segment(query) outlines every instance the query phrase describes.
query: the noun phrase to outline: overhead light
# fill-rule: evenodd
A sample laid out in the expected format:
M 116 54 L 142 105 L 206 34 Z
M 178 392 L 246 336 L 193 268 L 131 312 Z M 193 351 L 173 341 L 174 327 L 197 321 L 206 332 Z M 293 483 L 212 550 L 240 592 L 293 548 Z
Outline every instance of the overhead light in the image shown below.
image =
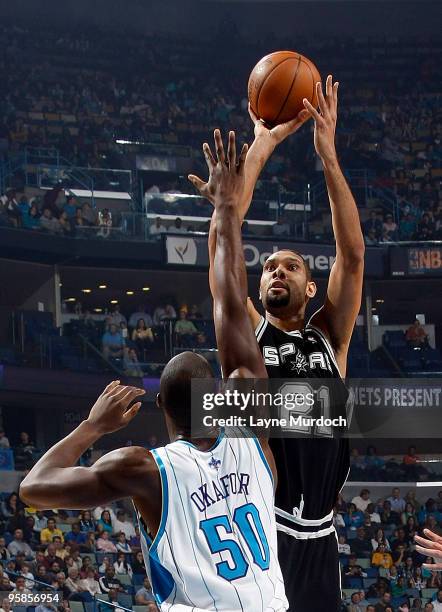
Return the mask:
M 96 308 L 95 307 L 94 312 L 99 313 L 103 312 L 102 311 L 102 308 Z
M 372 311 L 375 312 L 376 310 L 376 308 L 374 307 L 372 307 Z
M 380 304 L 384 303 L 384 300 L 382 299 L 378 299 L 377 298 L 376 303 L 380 303 Z
M 75 297 L 71 297 L 66 299 L 65 298 L 65 302 L 75 302 L 76 300 L 76 298 Z
M 113 304 L 118 304 L 118 300 L 111 300 L 110 303 Z
M 101 286 L 100 284 L 98 288 L 101 289 L 106 289 L 107 287 L 107 285 L 103 284 Z
M 60 287 L 62 287 L 62 283 L 60 281 L 59 286 Z
M 92 290 L 90 289 L 82 289 L 81 291 L 86 294 L 88 294 L 92 292 Z
M 127 291 L 126 294 L 129 295 L 134 295 L 134 291 Z
M 143 287 L 142 290 L 145 291 L 149 291 L 150 289 L 150 287 Z

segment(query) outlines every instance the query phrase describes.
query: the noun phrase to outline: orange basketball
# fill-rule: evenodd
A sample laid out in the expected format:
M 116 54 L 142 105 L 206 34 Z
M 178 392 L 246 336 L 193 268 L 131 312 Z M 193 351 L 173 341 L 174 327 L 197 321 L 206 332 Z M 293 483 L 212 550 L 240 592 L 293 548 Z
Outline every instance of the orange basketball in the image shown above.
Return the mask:
M 303 99 L 307 98 L 316 109 L 317 105 L 316 83 L 321 80 L 320 75 L 316 67 L 310 60 L 298 53 L 291 51 L 278 51 L 265 56 L 256 65 L 251 72 L 248 83 L 248 96 L 251 107 L 255 114 L 269 125 L 273 126 L 294 119 L 300 111 L 304 109 Z

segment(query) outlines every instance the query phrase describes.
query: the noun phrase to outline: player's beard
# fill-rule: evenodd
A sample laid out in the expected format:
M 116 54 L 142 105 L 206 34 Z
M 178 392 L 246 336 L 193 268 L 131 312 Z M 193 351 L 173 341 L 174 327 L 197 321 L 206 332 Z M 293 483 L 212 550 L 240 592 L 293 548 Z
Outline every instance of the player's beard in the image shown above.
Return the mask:
M 274 309 L 283 308 L 287 307 L 290 303 L 290 295 L 289 291 L 283 292 L 285 293 L 271 295 L 267 294 L 266 299 L 266 305 L 265 303 L 266 310 Z

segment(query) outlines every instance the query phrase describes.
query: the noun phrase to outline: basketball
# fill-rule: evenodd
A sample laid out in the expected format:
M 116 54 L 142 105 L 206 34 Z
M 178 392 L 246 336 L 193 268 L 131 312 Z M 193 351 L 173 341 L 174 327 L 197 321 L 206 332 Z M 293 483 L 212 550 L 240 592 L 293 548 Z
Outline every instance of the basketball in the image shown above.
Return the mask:
M 262 58 L 255 66 L 250 75 L 248 83 L 248 97 L 253 112 L 268 125 L 273 126 L 280 124 L 295 118 L 300 111 L 304 109 L 303 98 L 308 99 L 315 108 L 317 107 L 316 84 L 320 80 L 320 75 L 316 67 L 309 59 L 298 53 L 291 51 L 277 51 Z

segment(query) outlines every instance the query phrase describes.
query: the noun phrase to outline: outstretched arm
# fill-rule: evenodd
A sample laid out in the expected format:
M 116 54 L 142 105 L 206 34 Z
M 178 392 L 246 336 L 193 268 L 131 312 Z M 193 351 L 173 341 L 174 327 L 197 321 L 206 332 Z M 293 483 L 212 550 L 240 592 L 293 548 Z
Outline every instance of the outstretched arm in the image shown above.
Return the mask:
M 291 121 L 276 126 L 269 130 L 262 121 L 254 114 L 249 105 L 249 113 L 254 125 L 254 140 L 247 155 L 244 167 L 244 188 L 237 205 L 237 212 L 241 225 L 249 209 L 256 184 L 261 172 L 277 145 L 284 141 L 288 136 L 296 132 L 310 117 L 309 111 L 305 109 L 300 112 L 296 118 Z M 215 209 L 212 216 L 210 228 L 208 245 L 209 249 L 209 282 L 211 289 L 213 284 L 213 270 L 216 242 L 216 233 L 215 229 L 217 213 Z M 211 184 L 192 174 L 188 178 L 204 197 L 214 204 L 214 195 Z M 210 150 L 209 144 L 203 143 L 203 150 L 207 164 Z
M 20 496 L 23 501 L 39 509 L 63 508 L 86 509 L 126 497 L 145 497 L 147 485 L 152 484 L 158 476 L 155 462 L 145 449 L 138 447 L 123 448 L 104 455 L 91 467 L 77 467 L 76 463 L 85 450 L 106 434 L 126 426 L 135 417 L 141 405 L 140 401 L 129 407 L 132 401 L 145 392 L 133 387 L 126 387 L 119 385 L 119 381 L 115 381 L 106 388 L 93 407 L 88 418 L 84 421 L 72 432 L 43 455 L 22 482 L 20 488 Z
M 241 224 L 238 207 L 244 192 L 245 184 L 245 164 L 248 146 L 244 145 L 237 163 L 235 136 L 233 132 L 229 132 L 229 144 L 226 158 L 220 132 L 216 129 L 214 135 L 217 160 L 215 160 L 208 146 L 205 150 L 210 175 L 209 183 L 212 190 L 216 214 L 214 230 L 216 236 L 211 288 L 214 301 L 214 319 L 217 344 L 224 376 L 229 377 L 234 373 L 243 373 L 244 377 L 267 378 L 265 367 L 247 312 L 247 277 L 241 237 Z
M 336 242 L 336 259 L 331 270 L 325 302 L 321 309 L 313 315 L 312 322 L 323 330 L 329 338 L 336 353 L 338 363 L 342 375 L 345 375 L 346 357 L 356 318 L 360 308 L 362 293 L 365 248 L 357 206 L 339 164 L 335 147 L 335 133 L 337 117 L 337 99 L 338 83 L 332 84 L 332 78 L 329 74 L 326 83 L 326 96 L 324 97 L 320 82 L 317 86 L 319 105 L 319 112 L 305 99 L 304 104 L 315 120 L 314 141 L 316 150 L 322 161 L 331 209 L 333 230 Z

